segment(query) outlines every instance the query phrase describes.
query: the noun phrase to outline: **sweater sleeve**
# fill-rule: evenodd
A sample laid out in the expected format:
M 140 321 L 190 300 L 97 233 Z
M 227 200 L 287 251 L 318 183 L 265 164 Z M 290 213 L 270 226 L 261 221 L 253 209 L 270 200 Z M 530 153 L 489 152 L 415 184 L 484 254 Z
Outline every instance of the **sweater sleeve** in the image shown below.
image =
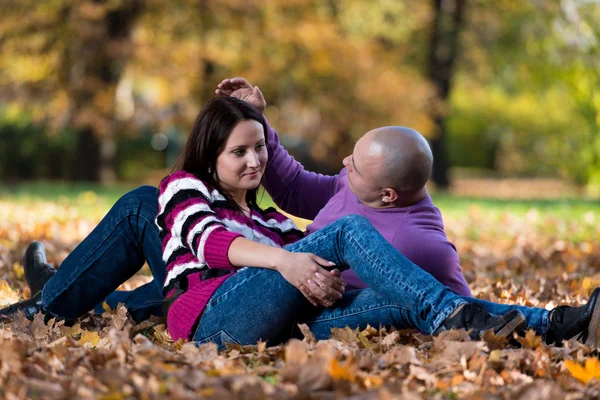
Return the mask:
M 226 201 L 217 190 L 210 191 L 204 183 L 193 175 L 183 171 L 180 171 L 170 175 L 161 182 L 159 194 L 159 211 L 156 222 L 162 233 L 163 260 L 167 266 L 167 270 L 171 271 L 174 265 L 184 265 L 190 262 L 198 264 L 205 264 L 210 268 L 234 269 L 234 267 L 229 261 L 227 254 L 232 241 L 242 235 L 228 230 L 214 211 L 213 206 L 215 202 Z
M 301 163 L 295 160 L 280 143 L 277 133 L 267 122 L 267 136 L 269 160 L 264 177 L 263 185 L 278 206 L 285 211 L 298 217 L 313 220 L 319 212 L 336 192 L 338 175 L 329 176 L 306 171 Z

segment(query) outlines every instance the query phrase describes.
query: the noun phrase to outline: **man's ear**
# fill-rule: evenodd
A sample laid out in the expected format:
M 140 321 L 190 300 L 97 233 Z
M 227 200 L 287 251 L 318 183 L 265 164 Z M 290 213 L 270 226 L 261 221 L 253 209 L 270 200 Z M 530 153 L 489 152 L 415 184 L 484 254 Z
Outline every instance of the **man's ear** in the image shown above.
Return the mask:
M 380 191 L 382 202 L 386 204 L 394 203 L 399 198 L 398 194 L 396 190 L 392 188 L 385 188 Z

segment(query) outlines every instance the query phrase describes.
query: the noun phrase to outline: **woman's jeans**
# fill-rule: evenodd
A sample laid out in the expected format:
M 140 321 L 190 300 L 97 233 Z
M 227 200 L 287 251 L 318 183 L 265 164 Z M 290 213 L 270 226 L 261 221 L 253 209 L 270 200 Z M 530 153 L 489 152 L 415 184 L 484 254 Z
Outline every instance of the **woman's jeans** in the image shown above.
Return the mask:
M 62 263 L 53 277 L 47 282 L 42 291 L 42 303 L 45 311 L 66 318 L 76 318 L 95 308 L 96 312 L 103 312 L 102 304 L 105 300 L 112 309 L 119 303 L 124 303 L 134 318 L 139 321 L 147 318 L 151 315 L 161 315 L 162 285 L 166 276 L 166 268 L 162 258 L 162 249 L 158 231 L 155 221 L 158 211 L 157 188 L 149 186 L 142 186 L 128 193 L 119 199 L 99 224 L 74 250 Z M 118 287 L 142 268 L 147 260 L 155 280 L 133 291 L 115 291 Z
M 196 343 L 215 342 L 222 348 L 224 343 L 253 344 L 260 340 L 273 344 L 291 337 L 297 323 L 306 323 L 318 339 L 328 338 L 333 327 L 364 328 L 368 325 L 402 328 L 414 328 L 427 333 L 433 333 L 450 314 L 460 305 L 471 301 L 455 294 L 402 255 L 388 242 L 379 233 L 366 218 L 358 215 L 348 215 L 299 241 L 285 247 L 288 251 L 313 253 L 335 263 L 337 268 L 344 270 L 351 266 L 354 271 L 370 288 L 347 292 L 334 306 L 327 308 L 314 308 L 298 290 L 290 284 L 276 271 L 258 268 L 244 268 L 226 280 L 216 291 L 204 310 L 193 338 Z M 546 312 L 539 309 L 535 312 L 528 308 L 529 315 Z
M 337 269 L 350 263 L 361 279 L 377 290 L 367 289 L 349 291 L 330 308 L 314 307 L 307 302 L 298 290 L 285 281 L 278 272 L 256 268 L 245 268 L 224 282 L 212 298 L 203 316 L 203 320 L 212 313 L 216 319 L 213 326 L 222 328 L 224 338 L 232 333 L 234 341 L 245 342 L 262 339 L 285 340 L 296 323 L 307 323 L 319 338 L 327 338 L 332 327 L 360 327 L 369 323 L 373 326 L 408 326 L 430 333 L 445 317 L 440 312 L 446 313 L 464 301 L 481 304 L 491 314 L 502 315 L 516 308 L 526 316 L 528 327 L 543 335 L 547 329 L 549 311 L 539 308 L 498 304 L 467 297 L 461 298 L 455 296 L 430 275 L 410 262 L 385 241 L 364 218 L 347 217 L 287 247 L 290 252 L 312 252 L 337 263 Z M 67 318 L 78 318 L 93 309 L 101 312 L 104 300 L 113 309 L 119 302 L 124 304 L 137 321 L 161 313 L 162 287 L 166 274 L 158 231 L 154 221 L 158 212 L 157 189 L 150 186 L 143 186 L 124 195 L 90 234 L 63 262 L 57 272 L 42 289 L 43 309 L 52 314 Z M 138 271 L 147 261 L 155 280 L 132 291 L 115 291 L 117 287 Z M 195 337 L 203 340 L 220 332 L 201 332 L 205 328 L 210 329 L 210 325 L 203 322 Z M 238 325 L 248 331 L 248 337 L 244 337 L 233 328 Z M 269 313 L 270 323 L 263 317 L 263 313 Z M 218 314 L 208 311 L 220 306 Z M 223 307 L 230 297 L 235 302 Z M 285 323 L 286 329 L 276 329 Z

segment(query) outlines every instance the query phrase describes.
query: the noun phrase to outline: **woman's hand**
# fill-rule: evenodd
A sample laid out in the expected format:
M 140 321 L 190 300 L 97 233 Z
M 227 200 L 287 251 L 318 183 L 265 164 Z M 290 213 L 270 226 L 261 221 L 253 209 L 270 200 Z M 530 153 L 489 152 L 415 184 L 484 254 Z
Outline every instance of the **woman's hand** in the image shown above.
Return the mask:
M 310 253 L 296 253 L 286 252 L 285 256 L 281 260 L 277 262 L 277 269 L 287 281 L 300 290 L 303 294 L 313 305 L 317 306 L 321 305 L 327 307 L 333 305 L 337 300 L 341 298 L 345 288 L 345 284 L 341 278 L 341 274 L 339 270 L 328 271 L 323 266 L 333 266 L 334 264 L 320 257 Z
M 266 102 L 263 95 L 258 86 L 251 86 L 244 78 L 238 77 L 229 79 L 225 79 L 220 83 L 215 91 L 216 94 L 220 96 L 230 96 L 235 97 L 246 102 L 258 110 L 261 114 L 265 112 Z

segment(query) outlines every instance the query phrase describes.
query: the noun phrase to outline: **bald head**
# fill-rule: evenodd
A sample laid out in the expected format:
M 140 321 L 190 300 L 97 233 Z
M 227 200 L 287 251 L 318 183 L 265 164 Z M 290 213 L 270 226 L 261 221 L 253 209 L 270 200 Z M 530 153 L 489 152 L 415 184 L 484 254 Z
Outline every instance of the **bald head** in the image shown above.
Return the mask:
M 390 126 L 371 130 L 363 137 L 370 142 L 369 153 L 381 159 L 377 174 L 381 185 L 393 188 L 399 193 L 412 194 L 416 193 L 423 189 L 431 174 L 433 162 L 432 152 L 425 138 L 418 132 L 409 128 L 398 126 Z

